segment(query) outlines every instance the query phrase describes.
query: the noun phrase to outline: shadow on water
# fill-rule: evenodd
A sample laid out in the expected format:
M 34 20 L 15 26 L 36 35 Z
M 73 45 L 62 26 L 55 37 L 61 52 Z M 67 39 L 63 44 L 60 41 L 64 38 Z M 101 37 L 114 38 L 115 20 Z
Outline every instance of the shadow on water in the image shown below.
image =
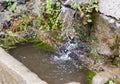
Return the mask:
M 21 62 L 32 71 L 37 74 L 40 78 L 46 81 L 50 84 L 64 84 L 69 83 L 74 81 L 79 83 L 82 84 L 88 84 L 87 75 L 85 71 L 78 69 L 80 68 L 75 67 L 71 60 L 55 60 L 55 56 L 53 52 L 44 51 L 36 48 L 35 49 L 34 44 L 26 44 L 28 45 L 20 46 L 15 49 L 10 50 L 10 54 L 12 55 Z

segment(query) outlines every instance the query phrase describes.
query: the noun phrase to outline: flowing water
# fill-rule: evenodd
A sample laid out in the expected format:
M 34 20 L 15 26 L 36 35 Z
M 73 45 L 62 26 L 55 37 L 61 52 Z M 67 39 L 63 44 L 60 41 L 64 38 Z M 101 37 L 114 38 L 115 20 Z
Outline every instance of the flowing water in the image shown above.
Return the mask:
M 28 44 L 26 45 L 17 47 L 16 49 L 12 49 L 10 52 L 11 56 L 12 55 L 21 62 L 32 71 L 38 75 L 39 77 L 47 82 L 49 83 L 47 84 L 66 84 L 72 82 L 78 82 L 78 84 L 88 84 L 87 75 L 87 74 L 84 70 L 80 70 L 79 68 L 75 66 L 71 58 L 70 59 L 67 55 L 65 56 L 64 57 L 65 53 L 63 51 L 61 56 L 57 56 L 53 53 L 52 52 L 44 51 L 34 47 L 34 44 Z M 70 50 L 72 49 L 70 48 L 69 48 Z M 69 52 L 66 53 L 69 54 Z

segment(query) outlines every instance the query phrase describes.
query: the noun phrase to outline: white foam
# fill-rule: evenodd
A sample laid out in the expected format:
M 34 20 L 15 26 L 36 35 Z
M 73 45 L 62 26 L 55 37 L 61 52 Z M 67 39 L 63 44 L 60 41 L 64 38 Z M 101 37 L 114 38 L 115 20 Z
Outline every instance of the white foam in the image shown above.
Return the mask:
M 64 61 L 71 60 L 71 57 L 69 55 L 74 48 L 75 50 L 78 46 L 78 43 L 72 43 L 71 40 L 70 38 L 70 40 L 61 46 L 61 51 L 59 52 L 59 56 L 54 56 L 53 61 L 59 61 L 57 60 Z

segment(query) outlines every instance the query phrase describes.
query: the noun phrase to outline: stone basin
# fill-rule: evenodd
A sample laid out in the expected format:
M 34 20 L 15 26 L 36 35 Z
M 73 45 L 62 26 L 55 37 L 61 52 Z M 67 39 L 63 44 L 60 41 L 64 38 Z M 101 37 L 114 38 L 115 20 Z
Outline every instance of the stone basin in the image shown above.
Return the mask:
M 0 48 L 0 84 L 47 84 L 47 83 L 39 78 L 36 74 L 32 72 L 21 63 L 18 61 L 13 57 L 6 52 L 5 51 L 4 49 Z
M 48 84 L 48 83 L 47 79 L 45 82 L 44 80 L 46 79 L 42 80 L 42 79 L 37 73 L 33 71 L 33 73 L 29 67 L 27 69 L 26 65 L 23 64 L 25 63 L 22 63 L 11 55 L 7 53 L 4 49 L 0 48 L 0 84 Z M 65 84 L 82 84 L 79 82 L 75 82 L 71 80 L 70 82 L 64 83 Z M 78 74 L 80 76 L 83 78 L 82 76 Z M 81 77 L 76 76 L 79 78 Z M 61 84 L 63 84 L 62 82 Z

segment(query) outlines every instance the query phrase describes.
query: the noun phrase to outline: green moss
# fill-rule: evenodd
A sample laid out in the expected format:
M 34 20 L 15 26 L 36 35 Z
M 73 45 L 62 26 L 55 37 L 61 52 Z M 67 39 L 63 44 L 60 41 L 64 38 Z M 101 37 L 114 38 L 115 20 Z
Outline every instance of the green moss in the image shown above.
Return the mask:
M 92 79 L 96 74 L 93 72 L 89 71 L 87 76 L 89 81 L 89 84 L 92 84 Z
M 92 79 L 96 74 L 96 73 L 84 67 L 81 69 L 86 73 L 88 81 L 89 81 L 89 84 L 92 84 Z
M 41 41 L 41 42 L 38 43 L 34 46 L 37 48 L 41 50 L 46 51 L 54 52 L 56 50 L 54 48 L 47 44 Z
M 117 78 L 113 81 L 115 81 L 115 84 L 120 84 L 120 78 Z
M 9 40 L 7 40 L 4 42 L 2 43 L 4 44 L 0 44 L 0 46 L 4 48 L 5 50 L 9 52 L 10 50 L 17 47 L 26 45 L 27 44 L 34 44 L 35 46 L 34 47 L 44 51 L 54 52 L 56 50 L 54 48 L 43 42 L 38 38 L 25 38 L 25 40 L 14 42 L 14 41 L 12 38 L 9 42 Z M 11 41 L 12 40 L 14 44 L 11 44 Z
M 114 42 L 112 48 L 111 46 L 112 52 L 112 56 L 113 56 L 112 60 L 113 64 L 115 60 L 117 63 L 117 60 L 119 65 L 120 59 L 116 59 L 118 57 L 119 58 L 119 48 L 120 40 L 120 36 L 117 34 L 115 34 L 114 37 Z
M 43 42 L 38 38 L 29 38 L 26 40 L 30 43 L 36 43 Z
M 20 33 L 15 32 L 17 33 L 10 32 L 12 31 L 7 31 L 6 35 L 5 33 L 5 38 L 2 40 L 1 41 L 0 47 L 3 47 L 6 51 L 10 51 L 9 50 L 16 47 L 16 44 L 21 43 L 26 41 L 27 40 L 23 37 L 18 34 Z
M 114 61 L 113 60 L 113 64 L 118 65 L 116 66 L 120 67 L 120 57 L 116 57 Z
M 34 43 L 36 45 L 34 47 L 44 51 L 49 51 L 53 52 L 55 49 L 49 45 L 45 43 L 38 38 L 28 38 L 27 41 L 29 43 Z

